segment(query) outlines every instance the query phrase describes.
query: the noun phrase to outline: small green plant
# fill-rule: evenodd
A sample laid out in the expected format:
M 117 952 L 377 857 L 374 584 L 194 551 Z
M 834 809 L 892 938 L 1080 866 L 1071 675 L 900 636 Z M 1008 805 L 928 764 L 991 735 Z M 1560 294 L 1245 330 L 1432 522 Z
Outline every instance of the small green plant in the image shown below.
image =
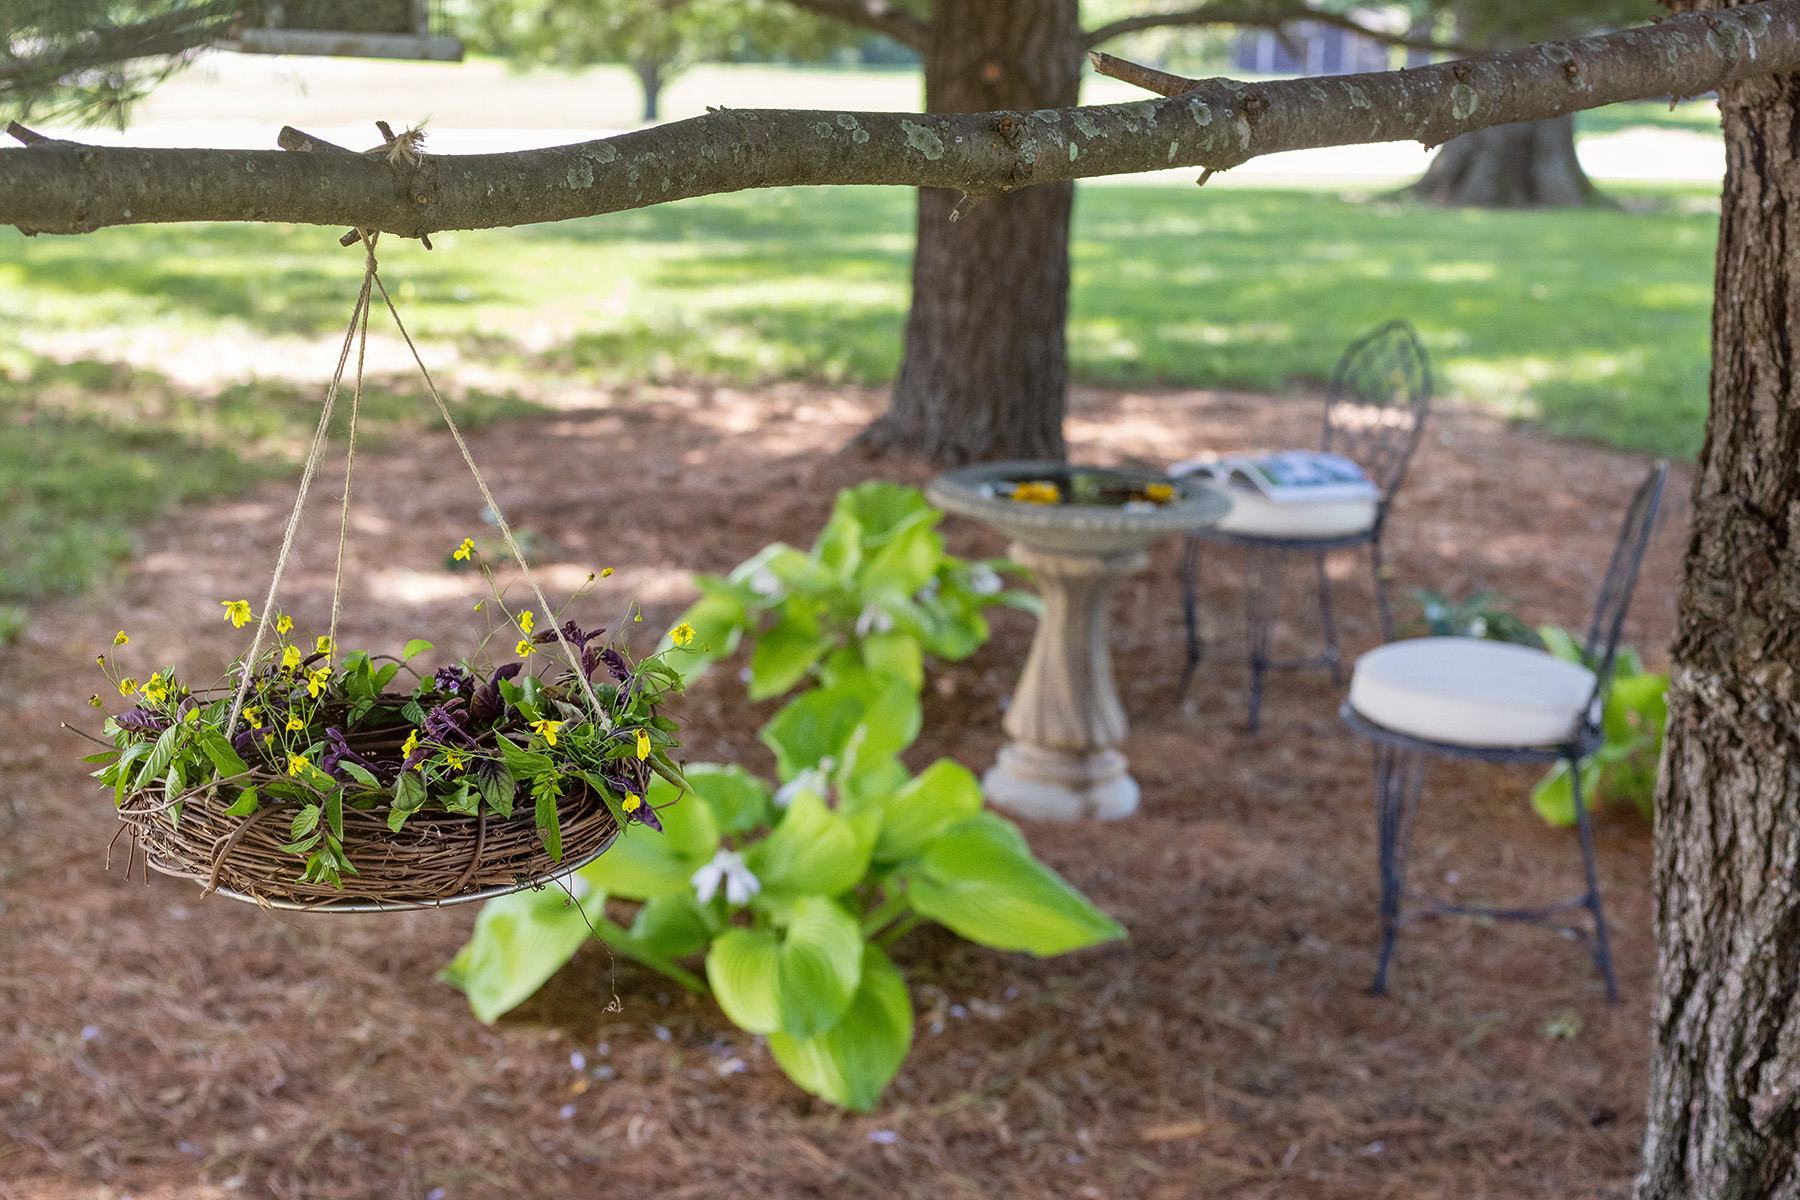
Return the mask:
M 0 605 L 0 650 L 10 646 L 22 637 L 29 624 L 28 612 L 23 606 L 9 605 Z
M 1582 790 L 1589 803 L 1631 801 L 1646 819 L 1653 819 L 1654 797 L 1666 718 L 1667 675 L 1645 671 L 1636 650 L 1621 647 L 1615 659 L 1610 688 L 1602 717 L 1604 740 L 1599 749 L 1582 764 Z M 1567 762 L 1559 762 L 1533 789 L 1530 802 L 1537 813 L 1549 823 L 1565 826 L 1576 823 L 1572 783 Z M 1546 625 L 1538 629 L 1547 650 L 1568 661 L 1582 663 L 1582 649 L 1573 636 L 1561 628 Z
M 466 992 L 476 1015 L 489 1022 L 528 997 L 591 936 L 698 992 L 711 992 L 728 1018 L 746 1031 L 764 1035 L 777 1062 L 799 1086 L 840 1106 L 867 1111 L 897 1072 L 910 1046 L 914 1016 L 905 982 L 886 951 L 919 923 L 932 920 L 981 945 L 1045 956 L 1124 936 L 1124 930 L 1031 854 L 1016 825 L 983 810 L 979 783 L 969 771 L 946 758 L 913 776 L 897 758 L 919 731 L 924 655 L 963 658 L 987 639 L 984 606 L 1022 602 L 1001 587 L 998 563 L 966 563 L 944 554 L 936 511 L 913 489 L 871 482 L 840 493 L 831 518 L 809 554 L 774 544 L 723 578 L 699 581 L 704 595 L 683 618 L 696 632 L 694 653 L 669 658 L 690 676 L 746 639 L 752 643 L 751 696 L 772 696 L 811 682 L 760 731 L 778 761 L 779 788 L 736 766 L 696 765 L 684 768 L 693 791 L 665 810 L 662 837 L 632 835 L 569 879 L 567 892 L 526 892 L 489 903 L 444 977 Z M 658 808 L 677 797 L 673 783 L 657 780 L 649 797 Z M 605 915 L 613 900 L 636 905 L 617 922 Z M 704 978 L 682 961 L 702 961 Z
M 1466 637 L 1500 641 L 1542 648 L 1543 643 L 1537 632 L 1501 604 L 1502 596 L 1489 590 L 1478 591 L 1459 602 L 1440 592 L 1427 589 L 1414 589 L 1414 595 L 1421 608 L 1421 616 L 1412 622 L 1411 629 L 1423 628 L 1428 635 L 1443 637 Z

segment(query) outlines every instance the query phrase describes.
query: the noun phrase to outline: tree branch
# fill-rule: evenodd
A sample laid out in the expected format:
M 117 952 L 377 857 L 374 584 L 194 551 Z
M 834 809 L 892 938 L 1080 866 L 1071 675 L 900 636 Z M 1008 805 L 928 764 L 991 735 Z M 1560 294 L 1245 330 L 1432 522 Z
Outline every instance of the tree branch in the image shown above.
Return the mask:
M 86 232 L 111 225 L 208 220 L 285 222 L 345 226 L 415 237 L 441 230 L 513 226 L 643 207 L 687 197 L 765 187 L 858 184 L 944 187 L 979 196 L 1039 183 L 1182 166 L 1225 170 L 1264 153 L 1404 139 L 1436 145 L 1476 128 L 1555 116 L 1626 100 L 1701 93 L 1749 76 L 1800 71 L 1800 0 L 1767 0 L 1731 10 L 1678 16 L 1652 26 L 1412 70 L 1253 84 L 1169 77 L 1163 87 L 1187 89 L 1172 97 L 1125 104 L 1022 113 L 934 114 L 728 110 L 597 141 L 515 153 L 459 156 L 417 155 L 417 163 L 378 155 L 219 150 L 105 148 L 54 142 L 0 150 L 0 222 L 58 233 Z
M 929 22 L 909 11 L 885 0 L 787 0 L 790 5 L 883 34 L 916 50 L 924 50 L 929 34 Z
M 1468 55 L 1480 52 L 1467 46 L 1388 32 L 1365 24 L 1348 15 L 1313 8 L 1303 3 L 1275 4 L 1253 3 L 1235 5 L 1216 3 L 1193 9 L 1140 15 L 1111 22 L 1085 34 L 1083 38 L 1083 48 L 1091 48 L 1115 37 L 1149 28 L 1230 24 L 1279 30 L 1283 25 L 1304 20 L 1347 30 L 1393 46 Z

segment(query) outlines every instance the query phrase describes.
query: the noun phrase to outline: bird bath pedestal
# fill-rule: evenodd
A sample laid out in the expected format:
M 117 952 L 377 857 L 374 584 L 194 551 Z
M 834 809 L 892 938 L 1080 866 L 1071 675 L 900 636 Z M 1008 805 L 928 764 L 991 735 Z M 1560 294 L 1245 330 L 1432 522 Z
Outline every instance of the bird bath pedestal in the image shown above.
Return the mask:
M 1146 546 L 1169 534 L 1214 524 L 1229 510 L 1230 500 L 1196 481 L 1174 481 L 1143 473 L 1074 469 L 1073 474 L 1106 476 L 1125 482 L 1172 484 L 1175 498 L 1165 504 L 1033 504 L 1005 498 L 1012 482 L 1040 480 L 1068 482 L 1073 469 L 1053 461 L 982 464 L 939 477 L 926 489 L 930 501 L 949 512 L 981 521 L 1012 539 L 1011 558 L 1033 571 L 1045 609 L 1003 725 L 1011 739 L 982 780 L 988 801 L 1019 816 L 1042 819 L 1123 818 L 1136 811 L 1140 792 L 1119 749 L 1128 729 L 1111 668 L 1108 634 L 1108 599 L 1115 583 L 1147 565 Z

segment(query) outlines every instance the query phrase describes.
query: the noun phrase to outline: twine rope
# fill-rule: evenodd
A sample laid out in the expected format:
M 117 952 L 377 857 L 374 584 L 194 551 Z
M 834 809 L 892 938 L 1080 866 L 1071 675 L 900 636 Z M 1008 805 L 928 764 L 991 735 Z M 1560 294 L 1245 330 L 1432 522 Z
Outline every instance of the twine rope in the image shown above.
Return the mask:
M 555 618 L 554 611 L 530 570 L 525 553 L 516 540 L 511 527 L 476 463 L 462 434 L 433 380 L 383 283 L 371 268 L 370 276 L 375 288 L 379 289 L 386 305 L 413 358 L 442 417 L 477 485 L 509 550 L 519 564 L 524 577 L 554 630 L 558 642 L 584 695 L 592 706 L 597 726 L 603 731 L 609 731 L 612 723 L 581 665 L 579 656 Z
M 363 390 L 370 305 L 366 299 L 362 302 L 357 367 L 347 434 L 346 462 L 340 521 L 340 536 L 337 553 L 328 637 L 329 654 L 335 656 L 337 652 L 337 631 L 339 622 L 345 558 L 349 528 L 351 491 L 360 403 Z M 375 270 L 374 246 L 380 232 L 372 234 L 361 231 L 366 248 L 368 274 L 373 277 Z
M 253 672 L 270 620 L 279 586 L 291 553 L 307 494 L 325 450 L 330 420 L 360 319 L 366 329 L 366 316 L 376 275 L 376 262 L 373 251 L 374 238 L 366 241 L 365 277 L 348 326 L 334 375 L 329 386 L 297 491 L 295 502 L 287 524 L 264 604 L 225 728 L 225 737 L 229 741 L 233 736 L 249 690 Z M 357 390 L 360 394 L 360 359 Z

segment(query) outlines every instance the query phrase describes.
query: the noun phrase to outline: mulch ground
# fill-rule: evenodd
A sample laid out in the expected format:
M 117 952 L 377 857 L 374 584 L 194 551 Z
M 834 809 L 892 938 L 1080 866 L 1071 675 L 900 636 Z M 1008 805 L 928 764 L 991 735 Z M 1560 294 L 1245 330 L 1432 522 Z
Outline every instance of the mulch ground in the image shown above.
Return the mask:
M 1652 965 L 1650 828 L 1633 810 L 1603 810 L 1596 833 L 1623 999 L 1610 1007 L 1583 945 L 1540 929 L 1443 920 L 1404 931 L 1388 998 L 1365 995 L 1378 934 L 1370 751 L 1338 725 L 1339 691 L 1321 671 L 1275 677 L 1258 737 L 1242 732 L 1246 678 L 1235 557 L 1212 555 L 1204 588 L 1211 651 L 1188 706 L 1176 702 L 1181 646 L 1173 543 L 1116 596 L 1114 646 L 1144 808 L 1129 821 L 1026 826 L 1035 850 L 1129 928 L 1129 941 L 1042 962 L 917 931 L 897 947 L 919 1016 L 913 1053 L 876 1113 L 850 1116 L 807 1098 L 716 1009 L 591 946 L 524 1008 L 490 1029 L 435 974 L 467 936 L 474 911 L 312 918 L 267 915 L 161 876 L 127 881 L 101 864 L 115 824 L 60 722 L 85 720 L 95 652 L 126 628 L 125 665 L 138 675 L 172 661 L 209 680 L 245 641 L 221 619 L 220 599 L 261 598 L 291 493 L 275 485 L 242 500 L 182 512 L 146 533 L 138 563 L 90 597 L 40 612 L 0 670 L 0 1197 L 33 1198 L 723 1196 L 1624 1197 L 1638 1160 Z M 641 598 L 640 650 L 685 607 L 689 572 L 725 570 L 775 537 L 808 545 L 837 489 L 873 474 L 922 483 L 927 472 L 836 452 L 881 403 L 877 394 L 797 388 L 758 392 L 664 390 L 485 428 L 473 446 L 515 521 L 549 540 L 550 584 L 565 590 L 599 565 L 618 568 L 588 610 L 595 620 Z M 1436 412 L 1387 537 L 1397 588 L 1498 589 L 1527 620 L 1582 625 L 1624 504 L 1647 463 L 1459 411 Z M 360 456 L 344 644 L 388 648 L 421 634 L 452 655 L 472 647 L 479 579 L 444 570 L 445 552 L 482 526 L 479 499 L 446 438 L 427 437 Z M 1432 769 L 1416 842 L 1414 882 L 1471 901 L 1554 896 L 1581 890 L 1577 842 L 1528 810 L 1529 772 L 1449 763 Z M 1319 401 L 1206 392 L 1080 393 L 1069 427 L 1075 456 L 1092 462 L 1164 461 L 1196 451 L 1313 443 Z M 1000 714 L 1033 630 L 1029 616 L 1000 612 L 992 641 L 970 660 L 933 669 L 915 769 L 944 754 L 983 770 L 1001 743 Z M 746 703 L 732 662 L 715 669 L 683 702 L 691 756 L 773 769 L 754 732 L 775 706 Z M 1689 482 L 1678 471 L 1626 635 L 1658 663 L 1671 632 Z M 323 482 L 287 605 L 304 629 L 327 620 L 336 496 Z M 1377 641 L 1366 559 L 1335 561 L 1347 650 Z M 996 555 L 1005 547 L 980 527 L 946 521 L 953 550 Z M 1312 610 L 1295 586 L 1290 646 L 1306 649 Z

